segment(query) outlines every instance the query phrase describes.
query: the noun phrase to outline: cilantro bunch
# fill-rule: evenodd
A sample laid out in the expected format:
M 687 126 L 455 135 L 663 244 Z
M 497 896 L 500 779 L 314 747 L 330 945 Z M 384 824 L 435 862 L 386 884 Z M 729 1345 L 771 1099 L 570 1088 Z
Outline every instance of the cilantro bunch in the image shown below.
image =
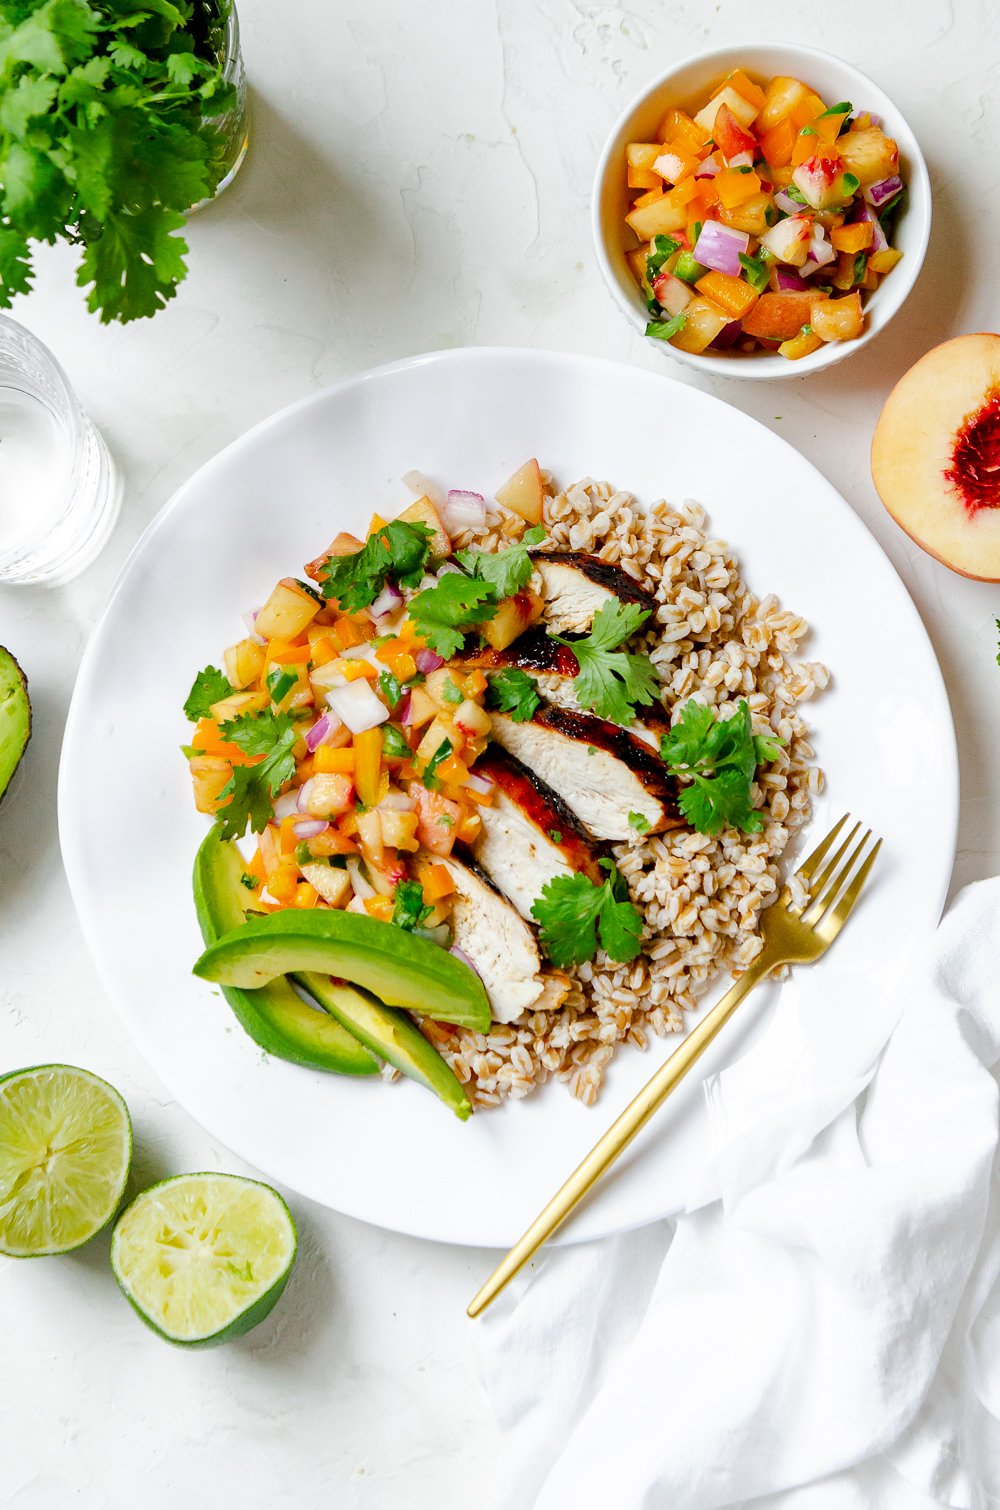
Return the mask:
M 235 93 L 223 78 L 224 24 L 230 0 L 40 0 L 7 0 L 0 12 L 0 307 L 9 308 L 15 295 L 29 291 L 33 276 L 31 243 L 64 240 L 82 248 L 76 283 L 87 290 L 87 305 L 104 323 L 152 316 L 172 298 L 186 273 L 186 244 L 178 234 L 190 206 L 211 194 L 224 171 L 225 139 L 207 120 L 228 110 Z
M 528 551 L 545 537 L 545 527 L 535 526 L 527 530 L 520 541 L 509 547 L 487 553 L 470 550 L 459 551 L 455 557 L 471 575 L 455 572 L 443 573 L 435 587 L 420 593 L 408 603 L 408 612 L 430 648 L 447 659 L 457 653 L 468 630 L 495 617 L 501 601 L 516 594 L 527 585 L 534 568 Z
M 758 766 L 775 760 L 784 741 L 774 736 L 755 736 L 752 731 L 751 715 L 746 699 L 740 701 L 736 713 L 726 720 L 719 720 L 713 710 L 689 698 L 679 720 L 661 740 L 660 755 L 672 772 L 688 781 L 679 792 L 680 810 L 696 830 L 713 836 L 726 826 L 748 833 L 757 833 L 764 827 L 761 815 L 753 806 L 751 789 Z

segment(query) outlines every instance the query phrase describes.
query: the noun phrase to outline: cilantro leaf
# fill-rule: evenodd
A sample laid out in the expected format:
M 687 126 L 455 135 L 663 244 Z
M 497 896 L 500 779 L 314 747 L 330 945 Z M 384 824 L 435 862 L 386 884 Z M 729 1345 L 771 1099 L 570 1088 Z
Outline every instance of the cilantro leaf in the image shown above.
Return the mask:
M 394 905 L 391 922 L 406 931 L 411 931 L 422 923 L 434 910 L 432 905 L 425 903 L 422 884 L 415 880 L 406 880 L 399 882 L 393 893 Z
M 628 814 L 628 821 L 631 828 L 638 834 L 645 834 L 651 826 L 650 821 L 645 815 L 637 811 L 630 811 Z
M 379 680 L 379 688 L 389 704 L 390 708 L 394 708 L 399 703 L 403 696 L 403 688 L 398 678 L 387 670 L 380 673 Z
M 646 336 L 668 341 L 683 329 L 687 320 L 687 314 L 685 310 L 681 310 L 668 321 L 648 321 L 644 332 Z
M 541 702 L 534 679 L 522 670 L 510 668 L 491 674 L 488 679 L 488 687 L 485 700 L 486 706 L 508 713 L 515 722 L 525 722 L 531 718 Z
M 222 724 L 220 730 L 222 738 L 236 745 L 247 755 L 262 758 L 252 765 L 235 766 L 230 780 L 221 793 L 221 804 L 216 815 L 222 823 L 222 837 L 228 839 L 242 836 L 248 823 L 254 832 L 261 832 L 273 815 L 273 799 L 295 772 L 294 746 L 299 732 L 290 715 L 265 712 L 256 715 L 248 714 Z
M 211 717 L 211 709 L 212 705 L 231 695 L 234 690 L 224 672 L 209 664 L 197 675 L 183 707 L 184 714 L 192 722 Z
M 735 714 L 727 719 L 719 719 L 714 711 L 689 698 L 676 725 L 661 739 L 660 756 L 674 773 L 690 781 L 679 792 L 679 804 L 684 815 L 698 831 L 711 835 L 728 826 L 746 833 L 758 833 L 764 825 L 760 813 L 753 807 L 751 789 L 758 766 L 775 760 L 784 741 L 773 735 L 754 736 L 748 703 L 741 699 Z
M 425 787 L 432 791 L 440 788 L 440 780 L 436 774 L 438 768 L 452 752 L 453 748 L 452 743 L 446 737 L 439 745 L 427 763 L 422 774 L 422 781 Z
M 414 587 L 418 585 L 428 558 L 433 532 L 427 525 L 397 520 L 388 523 L 373 533 L 360 551 L 345 555 L 328 557 L 319 570 L 324 598 L 336 600 L 344 613 L 358 612 L 375 601 L 391 576 L 402 587 Z
M 464 630 L 472 625 L 484 622 L 494 617 L 497 611 L 494 591 L 490 583 L 455 572 L 441 575 L 436 586 L 416 595 L 408 604 L 408 613 L 429 647 L 446 659 L 456 654 L 464 639 Z
M 623 880 L 610 862 L 604 862 L 610 873 L 604 884 L 596 884 L 580 873 L 556 876 L 546 884 L 531 908 L 532 915 L 540 925 L 540 938 L 548 958 L 558 967 L 577 965 L 594 958 L 599 946 L 616 962 L 630 962 L 639 952 L 643 924 L 640 913 L 628 899 Z
M 556 636 L 558 642 L 570 647 L 577 659 L 579 670 L 574 682 L 574 692 L 581 706 L 592 711 L 599 717 L 624 726 L 631 724 L 635 716 L 635 704 L 651 705 L 661 685 L 648 655 L 621 651 L 617 648 L 640 628 L 649 616 L 649 611 L 634 604 L 624 604 L 616 598 L 603 605 L 595 615 L 589 635 L 572 641 Z
M 456 558 L 475 578 L 490 584 L 498 601 L 509 597 L 521 590 L 528 583 L 534 568 L 529 556 L 529 549 L 545 540 L 547 531 L 539 524 L 528 529 L 520 541 L 509 547 L 486 553 L 470 550 L 456 552 Z
M 770 271 L 768 263 L 762 258 L 755 258 L 739 252 L 739 261 L 746 274 L 747 282 L 758 292 L 763 292 L 768 285 Z
M 409 759 L 412 752 L 401 729 L 390 723 L 383 723 L 382 728 L 382 750 L 384 755 L 390 758 L 398 758 Z

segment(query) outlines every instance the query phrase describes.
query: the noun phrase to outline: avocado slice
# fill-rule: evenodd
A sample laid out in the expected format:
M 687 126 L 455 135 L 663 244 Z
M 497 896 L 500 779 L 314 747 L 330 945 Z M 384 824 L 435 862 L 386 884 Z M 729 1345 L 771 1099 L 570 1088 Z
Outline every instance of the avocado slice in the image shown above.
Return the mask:
M 0 646 L 0 800 L 5 793 L 25 751 L 31 735 L 31 711 L 26 677 L 12 654 Z
M 338 976 L 375 994 L 382 1002 L 412 1010 L 432 1019 L 453 1023 L 488 1033 L 492 1015 L 484 985 L 472 969 L 440 946 L 368 915 L 335 910 L 301 911 L 290 909 L 249 920 L 209 946 L 194 966 L 195 975 L 226 985 L 256 988 L 280 975 L 307 972 Z
M 433 1092 L 464 1122 L 473 1110 L 468 1095 L 452 1070 L 406 1014 L 398 1009 L 387 1007 L 356 987 L 336 983 L 328 976 L 305 971 L 292 977 L 335 1018 L 385 1061 Z
M 222 993 L 244 1030 L 263 1049 L 277 1057 L 316 1069 L 352 1075 L 376 1075 L 380 1070 L 379 1060 L 336 1018 L 305 1003 L 286 979 L 280 976 L 258 989 L 250 990 L 223 984 Z M 197 852 L 193 878 L 195 906 L 203 937 L 207 945 L 243 924 L 250 895 L 240 880 L 246 868 L 236 845 L 222 839 L 219 825 L 211 830 Z

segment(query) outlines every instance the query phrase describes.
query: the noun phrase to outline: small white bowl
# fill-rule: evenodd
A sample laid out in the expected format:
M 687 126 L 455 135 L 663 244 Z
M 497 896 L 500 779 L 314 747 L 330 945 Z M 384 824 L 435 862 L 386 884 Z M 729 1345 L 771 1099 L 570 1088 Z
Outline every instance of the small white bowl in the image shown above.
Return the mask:
M 681 351 L 667 342 L 651 340 L 649 344 L 676 360 L 716 376 L 759 379 L 799 377 L 833 365 L 867 345 L 901 307 L 917 279 L 927 248 L 931 222 L 931 190 L 924 157 L 908 123 L 879 87 L 851 65 L 827 53 L 799 44 L 729 46 L 698 54 L 676 65 L 647 86 L 621 114 L 599 160 L 593 194 L 593 231 L 598 261 L 608 289 L 632 325 L 641 333 L 648 319 L 644 300 L 624 256 L 636 241 L 624 221 L 631 201 L 626 184 L 625 146 L 628 142 L 650 140 L 668 106 L 674 105 L 693 112 L 702 107 L 712 86 L 738 66 L 760 81 L 782 74 L 799 78 L 830 103 L 848 99 L 856 108 L 881 114 L 884 130 L 900 144 L 900 172 L 908 192 L 906 206 L 898 218 L 894 243 L 905 255 L 865 302 L 865 332 L 854 341 L 830 343 L 794 362 L 772 352 L 697 355 Z

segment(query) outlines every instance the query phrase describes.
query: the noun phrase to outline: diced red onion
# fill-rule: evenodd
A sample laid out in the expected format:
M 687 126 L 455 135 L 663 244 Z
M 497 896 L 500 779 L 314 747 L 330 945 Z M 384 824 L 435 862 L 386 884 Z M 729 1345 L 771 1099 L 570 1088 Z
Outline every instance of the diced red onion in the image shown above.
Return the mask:
M 342 721 L 331 710 L 323 714 L 317 721 L 305 734 L 304 738 L 308 750 L 311 754 L 320 746 L 335 736 L 339 729 L 343 727 Z
M 464 784 L 484 796 L 488 796 L 493 793 L 494 786 L 493 782 L 473 771 L 468 776 Z
M 260 609 L 245 612 L 241 617 L 244 624 L 248 632 L 248 637 L 258 645 L 262 645 L 266 644 L 266 640 L 256 632 L 255 625 Z
M 738 232 L 715 221 L 707 220 L 703 225 L 693 250 L 694 259 L 707 267 L 732 276 L 739 276 L 742 270 L 739 258 L 741 253 L 745 254 L 749 244 L 749 234 Z
M 462 574 L 461 569 L 458 565 L 450 561 L 445 561 L 439 568 L 437 574 L 437 579 L 444 575 L 457 573 Z
M 731 348 L 742 334 L 742 324 L 740 320 L 735 320 L 728 323 L 718 333 L 709 344 L 713 349 L 726 350 Z
M 778 292 L 803 291 L 807 286 L 801 275 L 796 270 L 776 264 L 775 270 Z
M 411 708 L 412 696 L 410 692 L 406 692 L 396 707 L 395 712 L 395 716 L 404 727 L 408 727 L 410 723 Z
M 882 124 L 882 117 L 877 113 L 866 111 L 854 110 L 848 117 L 848 123 L 853 123 L 857 121 L 861 115 L 867 115 L 871 128 L 880 128 Z
M 888 249 L 888 240 L 875 212 L 865 200 L 861 199 L 856 201 L 854 206 L 849 216 L 849 220 L 853 222 L 867 222 L 873 225 L 873 240 L 870 252 L 878 252 Z
M 395 585 L 387 583 L 381 592 L 369 607 L 369 611 L 372 617 L 379 618 L 385 615 L 396 612 L 403 604 L 403 595 Z
M 449 532 L 454 533 L 470 528 L 480 528 L 485 524 L 486 514 L 486 500 L 482 494 L 466 490 L 450 489 L 442 513 L 442 521 Z
M 695 178 L 712 178 L 718 175 L 721 170 L 721 165 L 716 155 L 713 153 L 701 162 L 695 172 Z
M 389 710 L 374 691 L 366 680 L 359 679 L 340 687 L 332 688 L 326 695 L 328 704 L 354 735 L 377 726 L 389 719 Z
M 292 791 L 276 798 L 273 805 L 275 817 L 280 821 L 293 816 L 300 810 L 299 803 L 300 791 Z
M 877 209 L 901 190 L 903 186 L 901 178 L 896 174 L 890 177 L 869 185 L 863 191 L 864 199 Z
M 327 820 L 310 818 L 308 819 L 300 819 L 295 822 L 292 830 L 296 838 L 302 841 L 308 840 L 316 837 L 329 829 L 330 825 Z
M 819 269 L 827 265 L 836 259 L 836 252 L 828 240 L 822 227 L 814 224 L 809 247 L 809 253 L 802 269 L 802 277 L 809 277 Z
M 346 867 L 350 877 L 355 896 L 364 900 L 376 895 L 375 889 L 363 875 L 362 876 L 360 862 L 356 856 L 348 856 Z
M 438 669 L 444 665 L 444 658 L 431 650 L 424 648 L 417 651 L 414 657 L 417 668 L 422 674 L 426 675 Z
M 308 803 L 313 787 L 313 778 L 309 778 L 302 786 L 295 795 L 297 799 L 296 806 L 296 810 L 300 813 L 306 813 Z
M 445 499 L 443 492 L 424 474 L 418 470 L 412 468 L 402 476 L 402 481 L 406 487 L 418 497 L 426 496 L 439 508 L 444 507 Z
M 752 168 L 754 159 L 752 151 L 743 151 L 727 159 L 728 167 L 735 169 L 745 167 Z
M 479 977 L 480 973 L 472 960 L 466 952 L 456 945 L 452 945 L 448 952 L 457 958 Z
M 802 207 L 788 193 L 785 189 L 781 189 L 774 196 L 775 205 L 784 212 L 790 215 L 794 215 L 798 213 Z

